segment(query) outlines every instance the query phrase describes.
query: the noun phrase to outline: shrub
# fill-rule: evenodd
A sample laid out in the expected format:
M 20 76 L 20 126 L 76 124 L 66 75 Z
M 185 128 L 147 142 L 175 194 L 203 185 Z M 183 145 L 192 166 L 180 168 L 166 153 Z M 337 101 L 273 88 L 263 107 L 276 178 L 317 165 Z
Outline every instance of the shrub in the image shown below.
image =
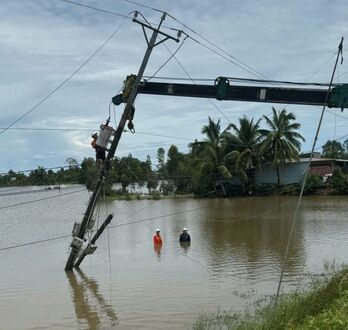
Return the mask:
M 319 175 L 311 174 L 309 174 L 306 181 L 304 189 L 304 193 L 306 194 L 310 194 L 315 192 L 320 188 L 321 188 L 323 184 L 322 179 Z
M 332 182 L 332 186 L 334 187 L 337 194 L 348 194 L 348 175 L 343 174 L 341 168 L 335 168 L 334 172 L 333 170 Z
M 150 197 L 151 195 L 152 199 L 157 200 L 161 199 L 161 195 L 159 191 L 154 190 L 152 191 Z
M 280 190 L 280 194 L 285 195 L 298 195 L 300 191 L 300 188 L 298 184 L 290 184 L 282 186 Z

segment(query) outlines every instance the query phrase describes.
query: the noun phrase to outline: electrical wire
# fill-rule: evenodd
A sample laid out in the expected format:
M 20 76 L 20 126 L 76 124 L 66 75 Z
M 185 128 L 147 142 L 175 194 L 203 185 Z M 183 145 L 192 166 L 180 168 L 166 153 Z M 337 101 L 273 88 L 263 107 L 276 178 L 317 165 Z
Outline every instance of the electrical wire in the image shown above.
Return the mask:
M 122 0 L 129 3 L 130 3 L 159 12 L 164 13 L 170 17 L 175 21 L 205 41 L 212 46 L 224 53 L 227 57 L 218 52 L 210 47 L 202 43 L 198 40 L 190 36 L 191 39 L 202 46 L 208 49 L 232 63 L 242 69 L 252 74 L 252 75 L 268 79 L 271 79 L 266 76 L 260 73 L 245 63 L 229 53 L 209 40 L 208 39 L 192 29 L 181 21 L 169 13 L 165 11 L 145 5 L 141 3 L 129 0 Z
M 42 189 L 32 190 L 13 191 L 11 192 L 0 193 L 0 197 L 14 196 L 28 194 L 32 194 L 45 192 L 49 192 L 52 190 L 45 188 Z M 18 188 L 24 188 L 28 186 L 26 186 L 22 186 Z M 1 189 L 1 185 L 0 187 Z
M 337 52 L 334 53 L 323 63 L 319 66 L 317 70 L 314 71 L 308 79 L 307 81 L 311 79 L 321 70 L 330 62 L 335 55 L 337 55 Z M 333 85 L 334 87 L 334 84 Z
M 28 115 L 36 109 L 62 87 L 69 81 L 85 66 L 98 54 L 115 35 L 118 32 L 125 21 L 125 17 L 119 25 L 113 32 L 87 59 L 74 71 L 64 80 L 59 84 L 50 92 L 43 98 L 31 108 L 22 115 L 15 120 L 5 128 L 0 131 L 0 135 L 4 133 L 5 132 L 19 121 Z M 61 0 L 64 1 L 69 1 L 67 0 Z
M 191 81 L 191 79 L 183 77 L 158 77 L 157 75 L 156 80 L 162 80 L 179 81 Z M 198 81 L 214 82 L 215 80 L 216 79 L 206 78 L 192 78 L 193 80 Z M 143 78 L 149 79 L 151 77 L 149 76 L 144 75 Z
M 347 74 L 348 72 L 348 71 L 346 71 L 342 73 L 337 76 L 337 78 L 339 78 Z
M 171 51 L 165 43 L 163 43 L 163 45 L 171 55 L 170 59 L 171 58 L 173 57 L 176 61 L 180 67 L 193 83 L 193 84 L 197 84 L 195 82 L 181 63 L 177 58 L 174 53 L 171 52 Z M 212 104 L 219 113 L 226 119 L 229 124 L 231 124 L 230 120 L 227 117 L 218 106 L 209 99 L 207 99 L 208 102 Z M 148 24 L 151 26 L 151 25 L 149 22 Z M 145 20 L 147 19 L 145 18 L 144 18 Z M 160 37 L 159 38 L 161 41 Z
M 121 14 L 111 10 L 101 9 L 103 8 L 87 5 L 74 1 L 66 0 L 60 0 L 67 3 L 94 10 L 108 14 L 125 18 L 126 19 L 132 20 L 134 19 L 129 16 L 132 12 L 127 16 L 123 14 Z M 164 25 L 161 25 L 161 28 L 169 29 L 173 29 L 172 28 Z M 140 14 L 139 11 L 138 13 Z
M 183 40 L 179 46 L 171 56 L 156 70 L 154 74 L 147 79 L 148 81 L 154 78 L 159 71 L 174 57 L 181 48 L 183 45 L 185 41 L 188 37 L 187 35 Z
M 123 18 L 132 20 L 132 18 L 126 15 L 118 13 L 113 11 L 107 10 L 92 6 L 84 4 L 69 0 L 60 0 L 62 1 L 71 4 L 83 7 L 105 13 L 120 17 L 124 17 Z
M 329 83 L 304 82 L 283 81 L 281 80 L 272 80 L 252 79 L 248 78 L 232 77 L 223 77 L 226 78 L 230 81 L 248 83 L 258 83 L 262 84 L 266 83 L 271 84 L 297 85 L 310 86 L 315 86 L 328 87 Z M 160 80 L 179 81 L 189 81 L 192 79 L 181 77 L 158 77 L 157 75 L 156 79 Z M 194 81 L 213 82 L 217 79 L 203 78 L 192 78 Z M 340 84 L 333 84 L 333 86 L 342 85 Z M 149 78 L 149 76 L 144 76 L 145 79 Z
M 260 73 L 245 63 L 229 53 L 210 41 L 205 37 L 195 31 L 169 13 L 137 2 L 129 0 L 122 0 L 148 9 L 158 12 L 164 13 L 183 26 L 198 36 L 217 49 L 218 49 L 228 56 L 228 57 L 225 56 L 191 36 L 190 37 L 192 40 L 230 62 L 235 65 L 239 67 L 243 70 L 255 76 L 261 77 L 267 79 L 271 79 L 266 76 Z M 62 1 L 76 5 L 99 11 L 104 13 L 130 18 L 126 16 L 115 12 L 114 11 L 106 10 L 99 8 L 82 4 L 74 1 L 66 0 L 60 0 Z M 172 28 L 168 27 L 162 25 L 163 28 L 168 28 L 172 30 L 177 30 Z M 149 25 L 151 24 L 146 20 Z
M 46 242 L 57 240 L 64 238 L 71 237 L 71 234 L 67 235 L 65 235 L 52 238 L 44 239 L 30 242 L 14 245 L 6 247 L 0 248 L 0 251 L 3 251 L 12 249 L 26 246 L 33 245 L 41 243 Z
M 141 134 L 170 138 L 180 139 L 190 141 L 195 140 L 193 139 L 189 139 L 180 137 L 172 136 L 157 134 L 142 132 L 137 131 L 136 133 Z M 47 171 L 48 170 L 67 168 L 72 167 L 69 165 L 63 165 L 65 166 L 60 166 L 44 168 L 44 166 L 42 169 Z M 29 169 L 17 171 L 11 171 L 15 174 L 31 172 L 37 170 L 37 168 L 33 169 Z M 348 137 L 348 133 L 344 135 L 339 137 L 334 140 L 338 141 L 343 139 L 344 138 Z M 5 175 L 9 175 L 9 173 L 7 172 L 2 172 L 0 175 L 1 176 Z M 321 149 L 324 145 L 323 145 L 316 147 L 315 150 L 317 150 Z M 348 118 L 343 116 L 341 116 L 344 120 L 348 120 Z M 78 162 L 76 166 L 80 166 L 82 162 Z M 326 109 L 326 112 L 331 113 L 329 114 L 335 115 L 332 113 Z M 13 189 L 19 189 L 23 187 L 21 187 L 17 187 Z M 22 129 L 20 128 L 10 128 L 13 129 Z M 36 130 L 35 128 L 33 129 L 29 129 L 29 127 L 28 130 Z M 53 128 L 51 129 L 47 129 L 50 130 L 57 130 Z M 75 131 L 77 130 L 75 129 L 70 129 Z M 155 163 L 151 165 L 158 165 Z M 337 116 L 340 116 L 338 113 Z M 173 177 L 177 177 L 175 176 L 170 176 Z M 23 128 L 26 130 L 27 128 Z M 84 131 L 86 130 L 82 130 L 80 131 Z M 240 146 L 239 143 L 238 146 Z M 61 129 L 56 129 L 59 130 Z
M 291 229 L 289 235 L 285 252 L 280 276 L 278 284 L 277 291 L 274 303 L 274 306 L 276 306 L 278 301 L 281 286 L 288 254 L 297 217 L 300 208 L 305 186 L 313 156 L 314 149 L 315 149 L 323 118 L 331 89 L 331 85 L 333 81 L 335 74 L 338 62 L 341 54 L 342 57 L 343 37 L 342 38 L 338 50 L 336 59 L 333 71 L 330 80 L 330 84 L 328 88 L 324 105 L 322 109 L 315 136 L 313 140 L 313 144 L 310 157 L 307 168 L 305 172 L 302 184 L 301 191 L 299 196 L 293 218 Z
M 79 192 L 86 191 L 85 187 L 84 189 L 79 190 L 71 192 L 65 193 L 61 193 L 58 195 L 56 195 L 48 197 L 38 199 L 30 201 L 18 203 L 10 205 L 8 205 L 0 207 L 1 210 L 24 205 L 30 204 L 41 201 L 45 200 L 52 199 L 68 195 L 74 194 Z
M 39 168 L 45 170 L 49 170 L 58 169 L 67 168 L 72 167 L 69 165 L 65 165 L 67 166 L 61 166 L 45 168 L 41 167 Z M 38 170 L 38 168 L 34 169 L 29 169 L 17 171 L 11 171 L 16 174 L 22 173 L 31 172 L 32 172 L 36 170 Z M 0 172 L 0 176 L 5 175 L 9 175 L 9 173 L 7 172 L 2 172 L 1 174 Z M 80 165 L 79 163 L 76 165 Z
M 228 56 L 234 60 L 234 61 L 228 59 L 229 61 L 242 69 L 254 75 L 255 76 L 261 77 L 269 80 L 270 78 L 263 74 L 257 71 L 250 66 L 245 63 L 229 53 L 220 47 L 210 41 L 205 37 L 198 33 L 182 22 L 174 17 L 171 16 L 173 19 L 198 36 L 207 42 L 214 47 L 221 51 Z M 224 58 L 226 58 L 226 57 L 217 52 L 213 50 L 209 47 L 201 43 L 197 40 L 191 37 L 192 40 L 195 41 L 206 48 L 211 50 L 218 55 Z M 245 66 L 245 68 L 241 66 L 241 65 Z
M 179 60 L 178 60 L 176 56 L 172 54 L 172 52 L 171 51 L 166 44 L 163 44 L 166 49 L 167 49 L 169 53 L 173 55 L 174 60 L 175 59 L 177 63 L 184 72 L 192 82 L 192 83 L 196 85 L 195 81 L 192 78 L 185 68 L 183 66 Z M 226 119 L 229 124 L 231 124 L 231 122 L 229 119 L 217 105 L 209 99 L 207 99 L 208 102 L 213 105 L 216 110 Z
M 72 132 L 94 132 L 94 130 L 92 129 L 86 129 L 66 128 L 34 128 L 16 127 L 12 127 L 8 129 L 11 130 L 17 130 L 22 131 L 20 130 L 27 131 L 60 131 L 65 132 L 63 131 Z M 196 139 L 193 139 L 182 137 L 174 136 L 159 134 L 146 132 L 137 130 L 134 134 L 146 135 L 159 137 L 170 138 L 188 141 L 192 141 Z M 125 129 L 124 132 L 130 132 L 129 130 Z
M 154 8 L 155 7 L 151 7 L 137 2 L 129 0 L 123 0 L 129 3 L 137 5 L 145 8 L 150 9 L 157 12 L 165 13 L 168 14 L 162 10 Z

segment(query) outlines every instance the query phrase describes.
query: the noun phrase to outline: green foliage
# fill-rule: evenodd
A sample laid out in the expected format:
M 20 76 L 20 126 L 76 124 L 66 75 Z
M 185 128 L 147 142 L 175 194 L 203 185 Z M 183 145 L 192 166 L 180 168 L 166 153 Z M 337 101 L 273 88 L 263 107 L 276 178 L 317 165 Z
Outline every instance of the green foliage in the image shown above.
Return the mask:
M 194 143 L 189 145 L 194 151 L 194 157 L 193 166 L 199 170 L 195 172 L 194 185 L 194 189 L 195 193 L 204 194 L 221 189 L 222 191 L 221 180 L 223 178 L 228 178 L 232 176 L 232 170 L 230 154 L 225 152 L 225 143 L 224 143 L 227 133 L 226 131 L 221 132 L 220 119 L 216 122 L 209 117 L 208 125 L 203 126 L 202 133 L 206 135 L 206 139 L 203 141 Z
M 273 184 L 262 184 L 260 185 L 256 185 L 255 191 L 257 195 L 263 196 L 270 195 L 274 193 L 277 187 Z
M 323 152 L 322 154 L 324 158 L 340 159 L 343 158 L 345 149 L 342 144 L 338 141 L 333 140 L 329 140 L 323 145 L 322 150 L 323 148 Z
M 307 292 L 299 292 L 281 298 L 275 309 L 272 302 L 266 306 L 256 311 L 254 315 L 248 313 L 242 314 L 238 314 L 218 311 L 217 313 L 201 315 L 194 324 L 193 329 L 199 330 L 208 329 L 225 329 L 248 330 L 281 330 L 286 329 L 290 330 L 301 329 L 347 329 L 348 319 L 346 311 L 348 306 L 348 269 L 343 269 L 335 274 L 332 278 L 326 278 L 321 282 L 313 282 L 312 288 Z
M 239 127 L 233 124 L 228 125 L 227 130 L 231 129 L 233 134 L 226 133 L 224 140 L 225 150 L 229 158 L 235 161 L 236 170 L 241 174 L 240 176 L 242 180 L 246 182 L 254 180 L 250 170 L 260 165 L 261 159 L 259 152 L 259 147 L 264 137 L 262 135 L 259 127 L 261 119 L 260 119 L 254 123 L 254 119 L 249 120 L 245 115 L 244 117 L 239 119 Z
M 344 174 L 343 173 L 341 169 L 342 168 L 336 167 L 334 171 L 333 170 L 332 182 L 332 186 L 335 188 L 335 192 L 338 194 L 348 194 L 348 175 Z
M 172 180 L 170 180 L 166 182 L 164 181 L 162 181 L 159 188 L 160 192 L 165 196 L 173 194 L 175 192 L 175 188 L 174 184 Z
M 153 191 L 152 191 L 150 195 L 152 198 L 152 199 L 157 200 L 161 199 L 161 195 L 160 192 L 159 192 L 155 190 Z
M 220 121 L 208 117 L 208 123 L 202 127 L 201 133 L 205 136 L 201 142 L 197 140 L 189 144 L 190 149 L 188 153 L 181 153 L 175 145 L 171 145 L 166 154 L 166 150 L 160 146 L 157 151 L 157 165 L 153 167 L 149 154 L 144 162 L 130 155 L 111 160 L 110 168 L 105 183 L 105 195 L 113 195 L 112 187 L 113 183 L 121 183 L 123 196 L 127 195 L 129 187 L 139 186 L 148 188 L 149 194 L 157 189 L 160 181 L 159 191 L 164 195 L 193 193 L 199 196 L 207 196 L 219 194 L 227 194 L 229 184 L 227 178 L 238 178 L 230 188 L 234 194 L 268 194 L 268 188 L 257 187 L 255 181 L 255 171 L 264 160 L 271 161 L 279 173 L 279 164 L 298 158 L 301 136 L 297 131 L 301 125 L 294 122 L 295 116 L 285 110 L 277 111 L 273 107 L 273 116 L 270 120 L 266 115 L 261 119 L 256 120 L 245 117 L 240 118 L 237 126 L 232 123 L 223 131 Z M 85 158 L 80 165 L 74 158 L 67 158 L 66 162 L 68 166 L 55 172 L 39 167 L 28 175 L 11 172 L 0 177 L 0 186 L 76 183 L 85 184 L 89 190 L 93 190 L 97 181 L 100 169 L 93 158 Z M 312 177 L 306 191 L 310 193 L 317 189 L 318 182 Z M 337 181 L 336 188 L 341 193 L 348 190 L 342 182 Z M 284 187 L 281 193 L 288 194 L 296 193 L 294 187 Z M 269 131 L 260 128 L 263 119 L 269 127 Z
M 304 193 L 306 194 L 310 194 L 314 193 L 323 186 L 323 182 L 321 177 L 318 175 L 313 174 L 309 174 L 307 177 L 304 189 Z
M 299 193 L 301 188 L 300 187 L 298 184 L 287 184 L 289 185 L 285 185 L 281 186 L 279 193 L 282 195 L 292 195 L 292 196 L 300 194 Z
M 273 114 L 272 120 L 266 116 L 263 116 L 270 130 L 261 130 L 261 132 L 265 137 L 261 145 L 259 150 L 262 155 L 273 164 L 277 172 L 277 185 L 280 186 L 279 165 L 289 161 L 298 160 L 301 145 L 299 140 L 304 141 L 304 138 L 297 131 L 300 127 L 300 123 L 293 122 L 296 118 L 292 112 L 288 113 L 285 109 L 278 111 L 274 108 L 272 108 Z
M 159 176 L 160 179 L 164 179 L 166 176 L 165 158 L 165 152 L 164 148 L 160 147 L 162 148 L 158 148 L 157 153 L 157 163 L 158 161 L 157 168 L 157 172 Z

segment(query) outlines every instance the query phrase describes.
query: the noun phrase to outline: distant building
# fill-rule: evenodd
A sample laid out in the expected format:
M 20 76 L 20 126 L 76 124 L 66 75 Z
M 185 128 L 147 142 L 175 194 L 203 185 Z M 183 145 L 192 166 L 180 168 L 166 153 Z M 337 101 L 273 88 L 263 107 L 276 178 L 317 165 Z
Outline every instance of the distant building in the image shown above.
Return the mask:
M 280 165 L 280 181 L 282 185 L 287 184 L 291 184 L 298 183 L 302 182 L 305 172 L 308 167 L 309 159 L 311 158 L 300 158 L 299 161 L 290 162 Z M 323 158 L 312 158 L 309 174 L 315 174 L 324 177 L 325 175 L 332 174 L 335 167 L 339 166 L 343 168 L 348 167 L 348 160 Z M 264 164 L 261 169 L 256 169 L 255 174 L 255 182 L 258 184 L 277 184 L 277 173 L 274 167 L 270 164 Z
M 313 152 L 313 158 L 319 159 L 323 157 L 322 156 L 320 152 Z M 310 158 L 311 153 L 304 153 L 300 155 L 300 158 Z
M 281 185 L 294 184 L 298 184 L 302 182 L 305 172 L 308 167 L 309 157 L 304 158 L 300 158 L 299 161 L 288 162 L 279 166 L 280 181 Z M 332 175 L 335 167 L 341 167 L 344 172 L 348 172 L 348 160 L 338 159 L 321 158 L 321 154 L 319 158 L 312 158 L 309 173 L 318 175 L 322 177 L 324 182 L 327 177 Z M 265 163 L 261 167 L 254 170 L 254 175 L 255 183 L 259 185 L 264 185 L 268 184 L 277 185 L 277 172 L 273 165 L 269 163 Z M 234 177 L 230 179 L 223 179 L 222 181 L 229 192 L 232 190 L 238 191 L 238 187 L 241 187 L 243 184 L 238 178 Z

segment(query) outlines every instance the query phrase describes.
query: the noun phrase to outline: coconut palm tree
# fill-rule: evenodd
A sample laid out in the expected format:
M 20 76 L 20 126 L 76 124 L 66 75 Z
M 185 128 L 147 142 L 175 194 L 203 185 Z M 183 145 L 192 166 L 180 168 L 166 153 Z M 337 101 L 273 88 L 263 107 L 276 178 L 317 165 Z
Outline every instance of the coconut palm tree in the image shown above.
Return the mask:
M 280 164 L 284 164 L 284 163 L 299 159 L 299 155 L 301 144 L 299 140 L 305 141 L 302 135 L 296 132 L 300 127 L 299 123 L 293 122 L 296 118 L 292 112 L 288 113 L 285 109 L 278 111 L 272 106 L 273 116 L 271 120 L 268 116 L 263 116 L 270 130 L 265 129 L 260 131 L 265 137 L 265 138 L 260 147 L 260 153 L 264 155 L 266 159 L 270 160 L 275 168 L 277 173 L 277 185 L 280 186 L 280 179 L 279 170 Z
M 220 119 L 216 122 L 209 117 L 208 120 L 208 125 L 204 125 L 201 131 L 207 137 L 202 141 L 196 141 L 189 144 L 193 153 L 196 158 L 195 164 L 199 170 L 199 176 L 210 176 L 210 184 L 215 188 L 217 183 L 220 181 L 219 185 L 223 191 L 223 187 L 220 180 L 222 178 L 227 178 L 232 176 L 230 169 L 231 167 L 231 153 L 226 154 L 224 150 L 224 139 L 226 135 L 226 131 L 221 132 Z
M 260 119 L 255 122 L 253 118 L 250 120 L 245 116 L 239 119 L 239 128 L 234 124 L 230 124 L 227 128 L 232 130 L 232 134 L 226 134 L 224 141 L 226 145 L 225 151 L 229 151 L 235 156 L 236 162 L 236 170 L 242 175 L 242 179 L 246 181 L 250 178 L 251 171 L 257 166 L 259 165 L 260 161 L 259 146 L 264 136 L 260 132 Z

